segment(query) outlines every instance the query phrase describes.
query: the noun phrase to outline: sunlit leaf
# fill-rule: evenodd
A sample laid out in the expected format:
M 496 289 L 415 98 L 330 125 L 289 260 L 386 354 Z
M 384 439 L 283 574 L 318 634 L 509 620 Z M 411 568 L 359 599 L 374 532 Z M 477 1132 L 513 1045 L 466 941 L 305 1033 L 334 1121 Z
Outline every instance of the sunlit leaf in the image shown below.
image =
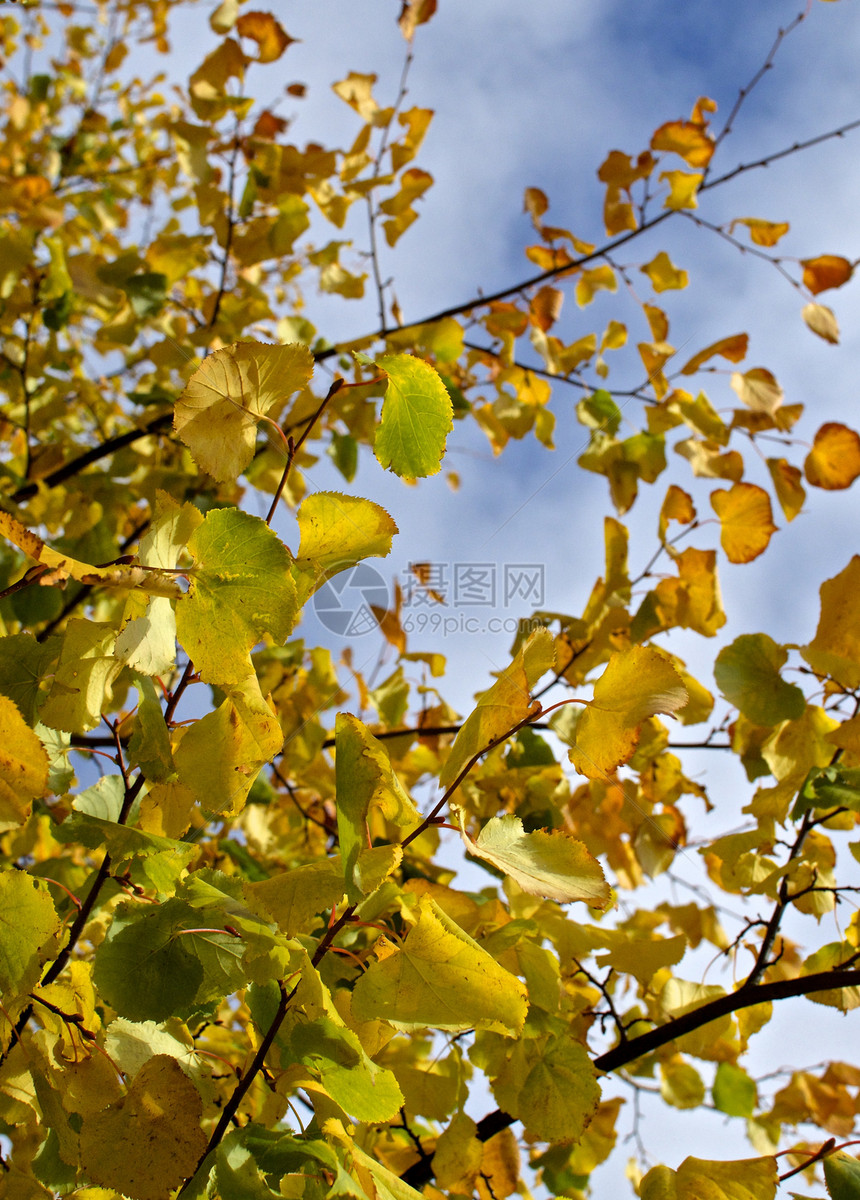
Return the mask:
M 612 656 L 605 671 L 594 687 L 594 697 L 583 713 L 576 726 L 576 744 L 568 753 L 578 772 L 590 778 L 603 778 L 632 755 L 638 742 L 640 726 L 645 719 L 657 713 L 673 713 L 688 701 L 688 694 L 676 670 L 662 652 L 654 648 L 637 646 Z
M 291 630 L 298 611 L 295 583 L 290 573 L 291 556 L 276 534 L 258 517 L 234 509 L 210 511 L 191 536 L 187 547 L 195 562 L 188 572 L 191 585 L 176 606 L 177 635 L 204 680 L 222 685 L 239 684 L 250 672 L 249 652 L 267 633 L 280 643 Z
M 789 658 L 786 649 L 776 643 L 766 634 L 740 635 L 730 646 L 723 648 L 717 656 L 714 668 L 714 678 L 722 694 L 756 725 L 774 725 L 784 720 L 796 719 L 803 715 L 806 699 L 800 688 L 783 680 L 779 672 Z
M 851 277 L 853 273 L 853 265 L 843 257 L 835 255 L 823 255 L 812 259 L 807 259 L 800 261 L 803 268 L 803 284 L 814 296 L 824 291 L 843 286 Z
M 281 346 L 243 342 L 221 349 L 208 356 L 192 376 L 175 405 L 174 429 L 189 448 L 199 466 L 220 481 L 234 480 L 247 467 L 254 455 L 259 420 L 264 417 L 276 418 L 292 394 L 307 384 L 313 371 L 313 359 L 308 347 L 297 343 Z
M 659 293 L 667 290 L 682 289 L 687 286 L 689 280 L 687 272 L 674 266 L 665 252 L 660 251 L 651 262 L 642 267 L 641 271 L 648 276 L 655 291 Z
M 802 474 L 800 469 L 781 458 L 767 460 L 767 466 L 774 484 L 776 495 L 786 519 L 790 521 L 794 519 L 802 509 L 806 498 L 806 493 L 801 483 Z
M 57 949 L 57 938 L 61 929 L 61 923 L 46 888 L 23 871 L 5 870 L 0 873 L 0 981 L 5 1004 L 13 1003 L 17 997 L 26 995 L 40 979 L 43 965 Z
M 765 551 L 776 528 L 773 523 L 770 499 L 764 490 L 755 485 L 736 482 L 730 490 L 718 489 L 711 494 L 711 504 L 720 519 L 721 530 L 720 535 L 721 544 L 729 560 L 734 563 L 744 563 L 752 561 Z
M 849 487 L 860 474 L 860 436 L 853 430 L 839 423 L 826 423 L 816 432 L 812 449 L 804 462 L 804 472 L 809 484 L 826 490 L 841 490 Z
M 472 839 L 465 830 L 461 813 L 460 822 L 461 832 L 467 852 L 489 863 L 513 879 L 523 891 L 565 903 L 580 899 L 593 907 L 605 907 L 611 896 L 601 868 L 583 844 L 561 831 L 541 830 L 525 833 L 521 819 L 515 816 L 493 818 L 484 825 L 476 839 Z
M 736 1161 L 708 1161 L 686 1157 L 676 1172 L 663 1165 L 654 1167 L 645 1175 L 640 1187 L 641 1200 L 735 1200 L 774 1200 L 778 1182 L 776 1158 L 768 1157 Z
M 743 374 L 738 372 L 732 374 L 730 383 L 742 403 L 755 412 L 775 413 L 784 400 L 784 393 L 772 373 L 765 368 L 753 368 Z
M 408 478 L 422 477 L 438 473 L 443 458 L 447 436 L 453 427 L 453 409 L 450 395 L 436 372 L 422 360 L 406 355 L 387 355 L 376 362 L 389 379 L 383 403 L 380 423 L 374 443 L 374 453 L 382 466 Z
M 737 218 L 729 224 L 729 233 L 733 232 L 735 225 L 743 225 L 748 229 L 751 242 L 755 245 L 766 247 L 772 247 L 789 231 L 790 225 L 786 222 L 775 222 L 754 218 Z
M 839 326 L 834 313 L 829 307 L 813 302 L 803 307 L 801 315 L 804 321 L 815 334 L 824 340 L 832 344 L 839 344 Z
M 240 15 L 236 21 L 234 28 L 239 35 L 250 39 L 257 43 L 258 49 L 257 61 L 261 63 L 273 62 L 279 58 L 294 39 L 290 38 L 271 13 L 263 12 L 247 12 Z
M 501 966 L 443 912 L 431 898 L 421 898 L 419 920 L 399 946 L 384 938 L 376 943 L 377 959 L 358 980 L 353 993 L 352 1011 L 360 1020 L 383 1019 L 406 1031 L 426 1027 L 455 1031 L 477 1028 L 512 1034 L 519 1032 L 525 1019 L 527 1006 L 525 986 Z
M 446 787 L 454 781 L 468 762 L 485 750 L 497 739 L 527 717 L 534 710 L 530 700 L 531 689 L 540 678 L 553 664 L 555 655 L 552 637 L 548 630 L 538 630 L 530 636 L 508 668 L 503 671 L 496 682 L 480 697 L 477 707 L 462 725 L 439 778 L 440 785 Z
M 702 365 L 712 357 L 718 355 L 732 362 L 739 362 L 746 356 L 749 338 L 747 334 L 742 333 L 724 338 L 712 344 L 696 354 L 681 368 L 681 373 L 686 375 L 696 373 Z
M 84 1121 L 81 1131 L 81 1160 L 90 1179 L 101 1186 L 119 1191 L 133 1200 L 166 1200 L 172 1191 L 192 1175 L 206 1148 L 206 1138 L 200 1126 L 202 1102 L 196 1089 L 173 1056 L 157 1055 L 144 1064 L 132 1080 L 126 1095 Z
M 830 675 L 848 689 L 860 688 L 860 556 L 855 555 L 841 572 L 821 585 L 820 592 L 821 607 L 819 621 L 815 636 L 807 646 L 800 648 L 803 656 L 813 669 L 823 675 Z

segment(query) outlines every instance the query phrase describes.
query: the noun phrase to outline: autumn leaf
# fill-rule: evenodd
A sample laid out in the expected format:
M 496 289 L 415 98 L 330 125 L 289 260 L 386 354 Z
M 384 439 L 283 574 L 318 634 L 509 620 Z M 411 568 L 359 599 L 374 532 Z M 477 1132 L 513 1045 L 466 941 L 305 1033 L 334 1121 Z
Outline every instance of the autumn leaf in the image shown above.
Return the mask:
M 752 410 L 773 414 L 783 402 L 784 396 L 782 389 L 771 372 L 765 368 L 753 368 L 744 373 L 734 372 L 731 377 L 731 385 L 741 401 Z
M 839 423 L 825 423 L 815 434 L 813 446 L 804 463 L 804 472 L 809 484 L 826 490 L 841 490 L 849 487 L 860 474 L 860 436 L 853 430 Z
M 754 218 L 737 218 L 730 223 L 728 232 L 732 233 L 736 225 L 743 225 L 748 229 L 751 242 L 755 245 L 763 247 L 773 247 L 789 231 L 790 225 L 786 222 L 775 222 Z
M 593 907 L 605 907 L 611 895 L 599 865 L 588 852 L 585 846 L 562 832 L 537 830 L 531 833 L 525 833 L 521 820 L 516 815 L 492 819 L 483 826 L 476 840 L 472 839 L 464 828 L 462 809 L 460 815 L 460 830 L 467 852 L 489 863 L 512 878 L 528 894 L 543 896 L 564 903 L 580 899 Z
M 191 451 L 199 466 L 219 481 L 233 480 L 247 467 L 254 455 L 258 420 L 277 417 L 291 395 L 309 382 L 313 369 L 313 359 L 307 347 L 296 344 L 280 346 L 243 342 L 222 349 L 207 357 L 188 382 L 174 409 L 174 429 Z M 260 15 L 251 13 L 244 17 Z
M 652 261 L 639 269 L 649 277 L 655 291 L 659 293 L 666 290 L 681 289 L 686 287 L 689 281 L 687 272 L 674 266 L 671 262 L 667 253 L 661 250 Z
M 683 707 L 688 699 L 687 691 L 675 669 L 664 655 L 655 648 L 637 646 L 612 656 L 604 673 L 595 685 L 593 698 L 576 724 L 575 745 L 568 753 L 577 771 L 589 778 L 603 778 L 632 755 L 638 742 L 640 728 L 645 719 L 658 713 L 672 713 Z
M 729 560 L 735 563 L 744 563 L 752 561 L 765 551 L 776 528 L 773 523 L 770 500 L 766 492 L 756 485 L 736 482 L 730 490 L 718 489 L 711 494 L 711 504 L 720 519 L 721 530 L 720 535 L 721 544 Z
M 352 1010 L 361 1020 L 382 1019 L 406 1031 L 428 1027 L 456 1031 L 479 1027 L 513 1035 L 521 1028 L 526 1014 L 526 991 L 523 984 L 502 967 L 447 916 L 431 898 L 421 898 L 418 921 L 398 948 L 386 940 L 377 944 L 377 959 L 358 980 L 353 995 Z M 433 982 L 432 988 L 425 986 L 430 978 Z
M 801 260 L 801 264 L 803 268 L 803 285 L 815 296 L 824 291 L 843 286 L 851 277 L 853 273 L 853 266 L 847 259 L 836 255 L 823 255 L 816 258 Z
M 808 303 L 802 310 L 802 318 L 810 329 L 818 336 L 831 344 L 839 344 L 839 326 L 834 313 L 829 307 L 816 303 Z
M 269 63 L 277 60 L 295 39 L 290 38 L 271 13 L 263 12 L 247 12 L 240 15 L 233 26 L 240 36 L 255 41 L 258 47 L 257 62 L 262 63 Z
M 860 687 L 860 556 L 855 555 L 841 572 L 820 586 L 820 616 L 815 636 L 809 644 L 801 649 L 804 658 L 817 673 L 831 676 L 848 689 Z
M 703 364 L 715 355 L 721 356 L 732 362 L 739 362 L 746 356 L 749 338 L 747 334 L 743 333 L 721 339 L 694 355 L 681 369 L 681 374 L 687 375 L 696 373 Z
M 133 1200 L 167 1200 L 172 1191 L 192 1175 L 206 1148 L 206 1138 L 199 1124 L 202 1112 L 202 1099 L 174 1057 L 157 1055 L 145 1063 L 133 1078 L 126 1095 L 84 1121 L 81 1131 L 81 1158 L 88 1175 L 96 1183 L 106 1188 L 118 1190 Z

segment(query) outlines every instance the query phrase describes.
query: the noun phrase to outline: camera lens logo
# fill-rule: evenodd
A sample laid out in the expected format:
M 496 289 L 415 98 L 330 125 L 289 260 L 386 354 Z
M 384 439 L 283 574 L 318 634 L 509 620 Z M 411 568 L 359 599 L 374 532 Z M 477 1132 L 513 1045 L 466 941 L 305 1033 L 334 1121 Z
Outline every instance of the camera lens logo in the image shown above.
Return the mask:
M 330 578 L 315 594 L 313 602 L 314 611 L 322 624 L 330 631 L 341 637 L 359 637 L 378 628 L 378 622 L 372 611 L 372 606 L 385 611 L 389 608 L 389 591 L 384 578 L 376 569 L 363 562 L 351 566 Z

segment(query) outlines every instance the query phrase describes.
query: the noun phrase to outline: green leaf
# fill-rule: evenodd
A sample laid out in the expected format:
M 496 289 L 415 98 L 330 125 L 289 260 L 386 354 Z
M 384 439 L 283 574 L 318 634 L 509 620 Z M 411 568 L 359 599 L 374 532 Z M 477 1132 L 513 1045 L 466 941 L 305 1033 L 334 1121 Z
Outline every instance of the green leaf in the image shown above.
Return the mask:
M 712 1088 L 713 1101 L 718 1110 L 735 1117 L 752 1117 L 757 1102 L 757 1090 L 755 1082 L 742 1068 L 728 1062 L 719 1062 Z
M 382 466 L 403 477 L 416 478 L 435 474 L 439 471 L 444 454 L 447 435 L 453 427 L 453 408 L 450 396 L 438 373 L 426 363 L 409 355 L 398 354 L 381 357 L 376 364 L 389 377 L 374 445 L 374 453 Z
M 420 899 L 418 921 L 400 946 L 383 937 L 376 943 L 377 959 L 358 980 L 353 991 L 352 1011 L 359 1020 L 385 1020 L 405 1031 L 426 1027 L 459 1032 L 476 1027 L 514 1035 L 521 1030 L 527 1011 L 526 989 L 521 982 L 502 967 L 456 924 L 428 896 Z
M 787 650 L 765 634 L 741 635 L 730 645 L 721 650 L 715 661 L 714 676 L 721 693 L 751 721 L 759 725 L 774 725 L 784 720 L 796 719 L 803 715 L 806 701 L 800 688 L 784 681 L 779 672 L 787 660 Z
M 122 664 L 112 655 L 117 631 L 109 624 L 74 618 L 67 624 L 58 666 L 55 672 L 51 689 L 40 713 L 40 721 L 49 727 L 71 733 L 85 733 L 100 723 L 107 690 L 122 668 Z
M 522 1121 L 528 1134 L 539 1140 L 553 1142 L 579 1141 L 601 1098 L 597 1074 L 586 1049 L 569 1035 L 522 1039 L 516 1043 L 501 1072 L 492 1082 L 493 1093 L 500 1107 Z
M 531 634 L 518 652 L 512 663 L 501 673 L 497 681 L 479 698 L 477 707 L 464 723 L 458 733 L 439 778 L 441 787 L 449 787 L 470 760 L 484 751 L 505 733 L 511 730 L 531 713 L 540 711 L 530 701 L 530 691 L 543 674 L 553 666 L 555 654 L 553 637 L 548 629 L 539 629 Z
M 844 1151 L 838 1150 L 824 1159 L 824 1170 L 825 1180 L 831 1200 L 860 1200 L 860 1163 L 858 1159 L 848 1154 Z
M 617 434 L 621 421 L 621 411 L 609 392 L 599 389 L 591 395 L 584 398 L 577 403 L 576 410 L 580 423 L 592 429 L 598 429 L 612 437 Z
M 351 903 L 360 902 L 364 896 L 357 870 L 362 849 L 368 847 L 368 822 L 371 809 L 376 807 L 386 819 L 405 829 L 420 823 L 421 816 L 393 769 L 386 749 L 356 717 L 340 712 L 337 717 L 335 735 L 338 837 L 344 865 L 345 890 Z
M 115 866 L 121 871 L 121 866 L 133 859 L 162 854 L 168 854 L 173 862 L 173 873 L 175 877 L 197 853 L 196 847 L 152 834 L 121 824 L 82 812 L 75 812 L 54 830 L 54 835 L 58 841 L 65 843 L 78 843 L 93 849 L 105 846 Z
M 15 704 L 4 695 L 0 695 L 0 831 L 21 825 L 29 817 L 32 800 L 43 797 L 48 785 L 49 764 L 47 753 L 38 736 L 25 721 Z
M 811 768 L 802 784 L 791 812 L 792 819 L 797 820 L 806 812 L 815 809 L 824 809 L 842 807 L 854 811 L 860 811 L 860 768 L 845 768 L 837 766 Z
M 61 924 L 53 903 L 44 886 L 23 871 L 5 870 L 0 873 L 0 992 L 8 1009 L 17 997 L 26 995 L 38 983 L 44 963 L 56 953 Z
M 152 681 L 146 677 L 135 682 L 140 698 L 128 748 L 129 761 L 138 766 L 149 783 L 166 781 L 175 771 L 170 744 L 169 732 L 165 721 L 161 702 Z
M 523 891 L 563 903 L 580 900 L 594 907 L 603 908 L 609 903 L 611 892 L 599 864 L 583 844 L 562 830 L 539 830 L 525 834 L 520 818 L 512 815 L 490 819 L 483 827 L 475 841 L 466 833 L 462 809 L 459 816 L 461 833 L 467 852 L 491 864 L 514 880 Z
M 295 585 L 290 573 L 291 561 L 288 550 L 263 520 L 234 508 L 210 511 L 187 543 L 196 565 L 189 571 L 190 588 L 177 602 L 176 619 L 178 636 L 203 680 L 223 686 L 241 683 L 251 672 L 249 651 L 267 635 L 281 643 L 290 633 L 298 612 Z
M 52 638 L 45 642 L 38 642 L 30 632 L 23 632 L 0 638 L 0 693 L 14 702 L 27 724 L 31 726 L 35 723 L 38 706 L 43 698 L 39 683 L 57 657 L 59 650 L 59 639 Z
M 149 318 L 157 315 L 163 307 L 166 299 L 167 279 L 162 273 L 149 273 L 131 275 L 123 282 L 122 287 L 128 298 L 135 316 L 139 319 Z
M 218 481 L 234 481 L 251 462 L 255 451 L 258 423 L 261 417 L 276 419 L 292 394 L 309 383 L 313 370 L 313 357 L 308 347 L 297 342 L 281 346 L 250 342 L 240 342 L 211 353 L 192 376 L 175 406 L 174 427 L 200 467 Z

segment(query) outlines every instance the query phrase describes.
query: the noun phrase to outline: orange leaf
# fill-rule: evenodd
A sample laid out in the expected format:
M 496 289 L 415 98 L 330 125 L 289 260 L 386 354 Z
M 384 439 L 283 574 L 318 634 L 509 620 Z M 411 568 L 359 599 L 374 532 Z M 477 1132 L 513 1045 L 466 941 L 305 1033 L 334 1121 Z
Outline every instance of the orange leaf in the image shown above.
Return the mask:
M 655 131 L 650 144 L 652 150 L 676 153 L 692 167 L 707 167 L 714 152 L 715 146 L 714 140 L 705 131 L 701 124 L 688 121 L 675 121 L 666 123 Z
M 844 257 L 833 255 L 823 255 L 813 259 L 800 260 L 803 267 L 803 285 L 814 295 L 833 288 L 838 288 L 844 284 L 851 278 L 853 271 L 853 265 Z
M 637 228 L 637 222 L 632 205 L 619 188 L 610 185 L 607 190 L 604 206 L 604 221 L 606 232 L 610 237 Z
M 718 489 L 711 495 L 711 504 L 721 521 L 721 543 L 729 561 L 736 563 L 750 562 L 764 552 L 776 527 L 773 523 L 770 499 L 763 489 L 755 485 L 739 482 L 728 490 Z
M 412 40 L 416 27 L 427 22 L 435 14 L 437 7 L 437 0 L 404 0 L 398 20 L 398 24 L 403 35 L 408 41 Z
M 748 345 L 748 336 L 745 332 L 724 338 L 710 345 L 692 357 L 681 370 L 681 374 L 694 374 L 704 362 L 715 355 L 719 355 L 732 362 L 738 363 L 746 356 Z
M 739 218 L 731 222 L 728 233 L 732 233 L 736 225 L 743 225 L 747 227 L 753 244 L 765 247 L 773 247 L 789 230 L 790 226 L 788 222 L 778 223 L 755 218 Z
M 234 27 L 241 37 L 246 37 L 256 42 L 258 46 L 258 56 L 256 61 L 263 63 L 276 61 L 295 39 L 291 38 L 271 13 L 259 12 L 249 12 L 239 16 Z
M 580 307 L 584 307 L 592 301 L 597 290 L 607 290 L 613 292 L 617 291 L 617 281 L 614 271 L 607 264 L 595 268 L 583 271 L 578 280 L 575 291 L 576 302 Z
M 617 188 L 629 189 L 637 180 L 646 178 L 651 172 L 655 164 L 653 157 L 648 152 L 644 152 L 638 156 L 636 164 L 632 163 L 630 156 L 618 150 L 612 150 L 597 172 L 600 181 L 610 186 Z
M 673 483 L 668 489 L 660 512 L 659 523 L 659 533 L 661 540 L 665 540 L 666 532 L 670 521 L 675 520 L 682 524 L 689 524 L 696 519 L 696 511 L 690 495 Z
M 524 211 L 529 214 L 536 229 L 540 232 L 539 220 L 548 211 L 549 205 L 547 196 L 541 189 L 534 187 L 526 187 L 524 195 Z
M 816 433 L 812 448 L 803 465 L 807 481 L 814 486 L 827 490 L 841 490 L 849 487 L 860 473 L 860 436 L 853 430 L 839 423 L 826 423 Z
M 545 332 L 549 330 L 556 321 L 560 315 L 565 294 L 561 290 L 548 286 L 543 286 L 536 294 L 530 304 L 530 314 L 535 324 Z

